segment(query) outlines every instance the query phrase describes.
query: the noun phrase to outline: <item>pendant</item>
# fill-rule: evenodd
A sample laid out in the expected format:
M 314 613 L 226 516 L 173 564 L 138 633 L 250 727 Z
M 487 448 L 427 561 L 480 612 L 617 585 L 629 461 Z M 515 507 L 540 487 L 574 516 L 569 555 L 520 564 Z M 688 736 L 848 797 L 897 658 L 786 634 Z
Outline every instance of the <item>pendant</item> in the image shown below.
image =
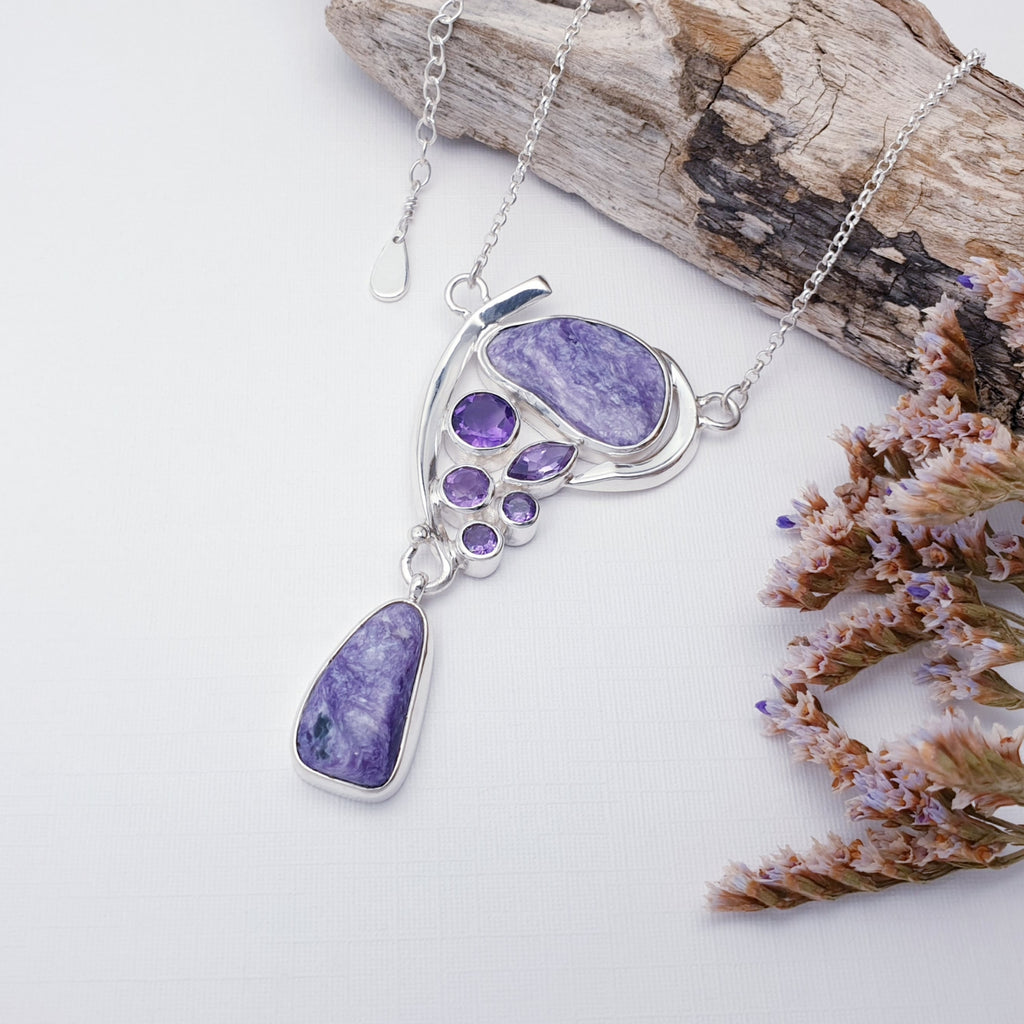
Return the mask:
M 535 535 L 542 501 L 564 487 L 602 491 L 656 487 L 679 473 L 694 455 L 701 426 L 710 422 L 700 413 L 703 407 L 673 359 L 629 333 L 598 321 L 566 316 L 512 322 L 512 314 L 552 292 L 543 278 L 536 277 L 491 300 L 481 285 L 483 304 L 473 311 L 458 307 L 453 300 L 454 281 L 448 288 L 448 303 L 465 321 L 441 358 L 425 400 L 419 434 L 419 483 L 424 522 L 415 528 L 401 565 L 409 595 L 376 609 L 346 638 L 311 684 L 297 717 L 293 750 L 296 767 L 305 780 L 336 793 L 365 800 L 384 800 L 402 784 L 412 757 L 421 722 L 429 672 L 428 625 L 420 602 L 446 588 L 460 573 L 480 579 L 496 571 L 506 548 L 525 544 Z

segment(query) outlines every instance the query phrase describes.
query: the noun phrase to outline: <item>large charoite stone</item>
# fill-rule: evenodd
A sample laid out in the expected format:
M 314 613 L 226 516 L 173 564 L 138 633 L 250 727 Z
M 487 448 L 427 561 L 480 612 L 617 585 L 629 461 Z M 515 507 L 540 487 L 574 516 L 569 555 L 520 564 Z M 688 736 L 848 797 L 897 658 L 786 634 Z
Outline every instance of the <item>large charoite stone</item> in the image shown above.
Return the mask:
M 612 447 L 632 447 L 648 439 L 658 428 L 665 406 L 667 387 L 666 374 L 659 360 L 647 346 L 613 327 L 576 318 L 558 317 L 506 328 L 498 332 L 486 345 L 486 358 L 505 379 L 536 395 L 554 412 L 584 435 Z
M 367 788 L 384 786 L 395 771 L 414 689 L 423 658 L 426 624 L 421 610 L 409 601 L 396 601 L 381 608 L 362 623 L 335 654 L 315 682 L 299 716 L 296 738 L 296 752 L 304 765 L 331 778 Z

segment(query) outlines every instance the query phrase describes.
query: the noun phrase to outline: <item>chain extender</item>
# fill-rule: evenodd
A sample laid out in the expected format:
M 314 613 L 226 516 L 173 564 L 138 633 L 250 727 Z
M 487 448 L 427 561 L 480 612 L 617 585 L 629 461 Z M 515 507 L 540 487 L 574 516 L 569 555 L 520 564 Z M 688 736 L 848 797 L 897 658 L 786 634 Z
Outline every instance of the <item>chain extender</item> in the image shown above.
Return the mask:
M 370 279 L 371 292 L 381 301 L 397 301 L 408 291 L 409 267 L 406 239 L 418 202 L 420 193 L 430 179 L 432 169 L 426 154 L 437 137 L 436 114 L 441 92 L 441 84 L 447 72 L 445 47 L 464 8 L 464 0 L 445 0 L 426 30 L 430 54 L 425 67 L 422 91 L 424 102 L 423 112 L 414 133 L 421 152 L 409 171 L 410 190 L 404 202 L 402 213 L 394 233 L 379 254 Z M 480 251 L 468 272 L 460 275 L 449 285 L 448 294 L 461 284 L 487 295 L 481 276 L 532 163 L 534 151 L 569 56 L 594 0 L 581 0 L 552 60 L 547 79 L 542 88 L 510 181 Z M 461 313 L 462 308 L 449 301 L 452 309 Z

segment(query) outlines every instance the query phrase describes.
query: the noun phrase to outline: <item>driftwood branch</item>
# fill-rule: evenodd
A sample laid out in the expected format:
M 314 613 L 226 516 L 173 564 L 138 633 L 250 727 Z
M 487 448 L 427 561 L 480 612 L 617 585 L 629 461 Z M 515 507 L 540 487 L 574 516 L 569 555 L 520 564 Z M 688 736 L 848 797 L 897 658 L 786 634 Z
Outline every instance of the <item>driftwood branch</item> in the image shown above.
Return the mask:
M 533 165 L 537 174 L 777 312 L 789 306 L 880 154 L 918 102 L 961 56 L 923 6 L 911 0 L 597 0 L 574 52 Z M 971 254 L 1024 268 L 1024 90 L 989 73 L 977 71 L 951 94 L 914 138 L 801 323 L 828 343 L 895 380 L 907 382 L 919 312 L 949 291 Z M 450 48 L 438 130 L 450 137 L 468 135 L 491 146 L 517 152 L 543 77 L 569 18 L 570 0 L 474 0 L 457 26 Z M 426 25 L 435 10 L 435 0 L 331 0 L 327 25 L 358 64 L 419 114 Z M 979 382 L 987 408 L 1019 427 L 1024 425 L 1022 361 L 968 295 L 964 305 L 965 327 L 976 343 Z

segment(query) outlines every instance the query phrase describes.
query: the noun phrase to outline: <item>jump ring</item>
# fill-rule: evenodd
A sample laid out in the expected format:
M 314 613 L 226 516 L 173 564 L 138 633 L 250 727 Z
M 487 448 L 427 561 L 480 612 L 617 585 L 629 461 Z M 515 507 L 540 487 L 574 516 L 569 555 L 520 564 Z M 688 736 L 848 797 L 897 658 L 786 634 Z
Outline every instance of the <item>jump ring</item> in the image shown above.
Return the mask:
M 481 277 L 466 273 L 458 275 L 449 282 L 445 290 L 445 301 L 449 308 L 454 312 L 464 317 L 470 316 L 473 311 L 466 307 L 461 306 L 454 297 L 455 290 L 463 284 L 471 288 L 475 287 L 480 292 L 481 304 L 488 302 L 490 297 L 486 284 Z
M 703 426 L 723 431 L 733 430 L 740 422 L 743 404 L 736 396 L 743 393 L 741 385 L 733 385 L 724 392 L 712 392 L 698 397 L 698 407 L 700 411 L 699 423 Z M 719 419 L 714 413 L 720 410 L 723 415 Z

